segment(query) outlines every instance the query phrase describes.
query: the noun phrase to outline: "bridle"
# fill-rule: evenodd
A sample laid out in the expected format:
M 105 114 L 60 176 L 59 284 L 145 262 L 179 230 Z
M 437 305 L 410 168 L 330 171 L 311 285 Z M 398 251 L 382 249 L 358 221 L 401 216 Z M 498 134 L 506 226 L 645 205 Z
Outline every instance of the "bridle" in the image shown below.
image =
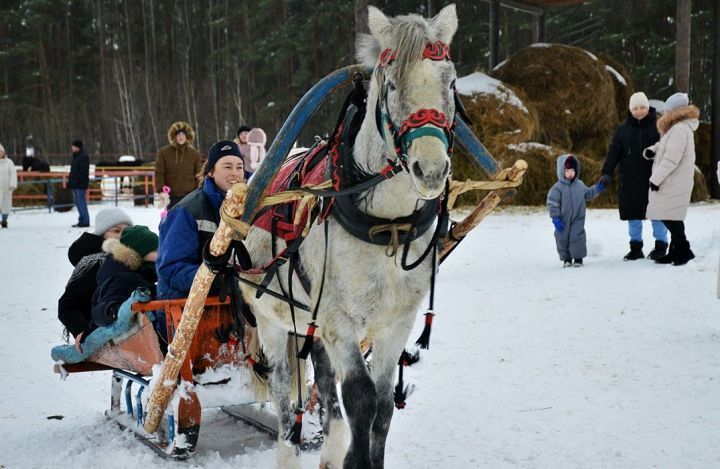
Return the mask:
M 399 127 L 393 122 L 388 109 L 388 88 L 385 80 L 381 78 L 380 83 L 381 87 L 376 106 L 376 124 L 378 131 L 384 140 L 396 155 L 396 161 L 399 161 L 405 171 L 409 173 L 408 163 L 408 151 L 411 144 L 415 139 L 426 136 L 435 137 L 442 142 L 448 156 L 452 156 L 453 151 L 454 129 L 455 121 L 450 122 L 443 112 L 436 109 L 420 109 L 410 114 L 407 119 L 403 121 Z M 450 54 L 448 45 L 439 40 L 433 43 L 426 44 L 422 59 L 437 61 L 450 61 Z M 379 64 L 376 69 L 376 73 L 385 77 L 385 68 L 397 59 L 397 51 L 386 49 L 380 55 Z M 388 141 L 382 128 L 387 128 L 392 138 L 392 142 Z

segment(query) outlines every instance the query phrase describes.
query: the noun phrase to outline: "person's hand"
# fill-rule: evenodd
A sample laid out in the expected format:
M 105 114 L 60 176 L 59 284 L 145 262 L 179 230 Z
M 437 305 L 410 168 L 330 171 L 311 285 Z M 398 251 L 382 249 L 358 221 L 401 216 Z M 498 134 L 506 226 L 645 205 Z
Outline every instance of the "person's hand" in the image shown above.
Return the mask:
M 76 336 L 75 340 L 75 344 L 74 346 L 78 353 L 82 353 L 83 352 L 82 348 L 81 343 L 83 336 L 84 331 L 83 331 Z
M 655 151 L 650 147 L 643 149 L 643 156 L 648 159 L 653 159 L 655 156 Z
M 610 183 L 610 177 L 606 175 L 602 175 L 599 179 L 596 185 L 599 192 L 603 192 L 607 187 Z
M 564 229 L 564 224 L 560 218 L 561 217 L 553 217 L 552 219 L 552 223 L 553 223 L 557 232 L 562 232 Z
M 655 192 L 659 190 L 659 186 L 655 185 L 654 183 L 650 182 L 649 186 L 651 190 Z

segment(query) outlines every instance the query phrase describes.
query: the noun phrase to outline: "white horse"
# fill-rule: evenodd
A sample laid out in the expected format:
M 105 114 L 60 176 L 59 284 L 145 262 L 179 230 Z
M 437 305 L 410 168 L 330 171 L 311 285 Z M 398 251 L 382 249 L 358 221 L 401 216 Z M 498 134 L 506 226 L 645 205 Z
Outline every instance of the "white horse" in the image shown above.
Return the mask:
M 331 214 L 325 235 L 323 225 L 314 224 L 298 252 L 302 268 L 312 285 L 307 295 L 296 275 L 292 281 L 293 298 L 313 307 L 320 301 L 316 321 L 319 340 L 315 340 L 311 353 L 322 404 L 326 412 L 321 466 L 331 468 L 384 468 L 384 449 L 394 407 L 394 383 L 397 361 L 408 339 L 419 307 L 430 286 L 433 256 L 428 255 L 412 270 L 404 270 L 398 250 L 361 240 L 349 233 Z M 450 5 L 429 21 L 417 15 L 388 18 L 377 8 L 369 7 L 370 34 L 358 39 L 360 60 L 375 69 L 368 91 L 366 114 L 356 138 L 353 153 L 356 166 L 361 174 L 374 175 L 393 163 L 399 174 L 372 187 L 353 199 L 359 211 L 390 223 L 413 216 L 429 205 L 438 206 L 450 173 L 453 119 L 455 114 L 454 87 L 456 73 L 447 48 L 458 26 L 455 5 Z M 279 420 L 278 468 L 300 468 L 298 448 L 284 443 L 282 433 L 294 423 L 293 411 L 301 405 L 291 393 L 292 383 L 290 359 L 287 354 L 288 332 L 294 328 L 289 305 L 269 295 L 256 299 L 256 290 L 242 283 L 244 296 L 257 317 L 259 339 L 271 370 L 268 381 Z M 270 233 L 253 227 L 244 242 L 257 268 L 273 259 Z M 434 230 L 431 225 L 409 243 L 408 264 L 422 257 L 432 241 Z M 288 262 L 269 286 L 274 291 L 288 291 Z M 372 342 L 372 364 L 368 368 L 358 344 L 364 336 Z M 312 320 L 311 313 L 295 308 L 294 313 L 300 334 Z M 341 383 L 342 402 L 348 422 L 343 419 L 335 379 Z M 396 241 L 406 235 L 388 227 Z M 243 274 L 246 279 L 258 282 L 263 276 Z M 276 251 L 282 249 L 285 243 L 278 241 Z

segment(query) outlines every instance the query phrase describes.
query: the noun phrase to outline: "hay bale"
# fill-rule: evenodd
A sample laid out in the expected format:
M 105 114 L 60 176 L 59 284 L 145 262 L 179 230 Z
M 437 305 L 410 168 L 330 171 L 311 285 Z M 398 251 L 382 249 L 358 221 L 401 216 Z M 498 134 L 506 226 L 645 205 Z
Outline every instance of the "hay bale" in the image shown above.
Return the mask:
M 623 65 L 611 57 L 603 53 L 596 54 L 600 61 L 605 64 L 606 69 L 611 78 L 615 92 L 615 100 L 618 122 L 624 121 L 627 115 L 629 102 L 631 96 L 635 88 L 631 77 L 627 68 Z
M 701 122 L 698 128 L 694 133 L 695 148 L 696 154 L 696 166 L 698 167 L 705 179 L 706 187 L 711 187 L 713 178 L 715 177 L 716 169 L 713 165 L 711 149 L 712 135 L 711 133 L 712 127 L 710 123 Z
M 46 195 L 45 188 L 45 184 L 38 184 L 22 183 L 13 191 L 13 195 L 29 195 L 44 196 Z M 47 205 L 46 199 L 18 199 L 13 201 L 13 207 L 21 207 L 40 206 Z
M 523 91 L 527 96 L 526 104 L 537 111 L 539 116 L 541 142 L 592 156 L 597 159 L 602 158 L 617 122 L 617 111 L 615 103 L 615 89 L 605 65 L 592 54 L 580 48 L 562 45 L 535 44 L 518 52 L 494 70 L 493 76 Z M 598 142 L 604 142 L 602 152 Z
M 481 72 L 476 72 L 457 80 L 457 89 L 467 112 L 471 120 L 470 125 L 474 133 L 493 155 L 509 144 L 535 140 L 539 126 L 537 113 L 526 106 L 523 101 L 525 97 L 521 91 L 517 92 L 507 85 Z
M 548 190 L 557 182 L 556 161 L 558 156 L 564 153 L 570 153 L 560 148 L 549 146 L 535 142 L 526 142 L 518 144 L 511 144 L 495 154 L 496 159 L 501 167 L 510 167 L 517 159 L 524 159 L 528 164 L 528 169 L 524 177 L 523 183 L 516 191 L 515 195 L 502 204 L 507 205 L 526 205 L 545 206 Z M 484 178 L 473 162 L 461 152 L 453 163 L 453 179 L 458 180 L 472 179 L 477 180 Z M 580 178 L 589 186 L 595 183 L 601 175 L 602 163 L 586 156 L 573 153 L 580 161 Z M 617 195 L 615 190 L 608 188 L 601 196 L 590 203 L 592 207 L 617 207 Z M 483 191 L 473 191 L 459 196 L 456 206 L 474 206 L 487 194 Z
M 704 175 L 700 169 L 696 165 L 694 175 L 694 184 L 691 196 L 691 202 L 702 202 L 707 201 L 710 197 L 708 186 L 706 179 Z

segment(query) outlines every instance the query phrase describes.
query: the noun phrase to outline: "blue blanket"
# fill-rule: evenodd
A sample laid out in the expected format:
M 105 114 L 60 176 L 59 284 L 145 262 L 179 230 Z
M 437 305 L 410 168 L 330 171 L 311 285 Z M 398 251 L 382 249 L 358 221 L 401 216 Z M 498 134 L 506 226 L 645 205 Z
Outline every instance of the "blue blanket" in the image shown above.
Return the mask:
M 136 315 L 131 310 L 132 304 L 137 301 L 143 302 L 147 302 L 151 300 L 151 295 L 149 290 L 145 288 L 139 288 L 126 300 L 122 304 L 118 310 L 118 318 L 111 324 L 104 327 L 100 327 L 95 330 L 86 338 L 82 344 L 82 352 L 78 352 L 74 345 L 65 345 L 53 347 L 51 351 L 51 356 L 53 360 L 68 363 L 78 363 L 85 360 L 96 352 L 99 348 L 112 339 L 126 333 L 133 325 L 136 319 Z

